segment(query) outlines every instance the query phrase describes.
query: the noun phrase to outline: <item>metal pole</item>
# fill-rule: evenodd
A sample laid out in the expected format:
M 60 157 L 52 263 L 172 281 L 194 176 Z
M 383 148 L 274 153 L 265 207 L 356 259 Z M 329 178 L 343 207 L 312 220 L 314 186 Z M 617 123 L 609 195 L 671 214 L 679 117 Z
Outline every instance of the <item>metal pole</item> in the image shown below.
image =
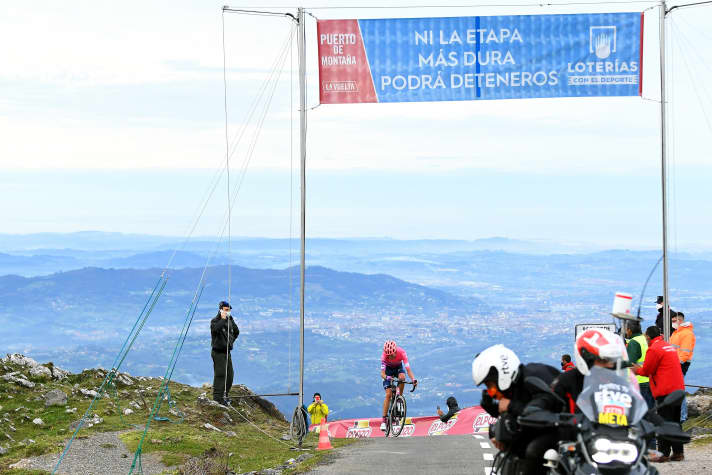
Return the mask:
M 666 75 L 665 60 L 665 19 L 667 12 L 665 0 L 662 0 L 660 7 L 660 65 L 661 111 L 661 172 L 662 194 L 662 250 L 663 272 L 663 314 L 664 318 L 663 323 L 663 332 L 665 341 L 669 341 L 670 335 L 670 314 L 668 284 L 667 232 L 667 211 L 666 188 L 666 87 L 665 77 Z
M 298 38 L 299 72 L 300 118 L 300 162 L 301 184 L 301 248 L 300 271 L 300 365 L 299 408 L 303 407 L 304 395 L 304 333 L 305 291 L 305 227 L 306 223 L 305 214 L 306 192 L 305 193 L 306 179 L 305 169 L 306 163 L 306 60 L 305 35 L 305 17 L 303 8 L 298 8 Z

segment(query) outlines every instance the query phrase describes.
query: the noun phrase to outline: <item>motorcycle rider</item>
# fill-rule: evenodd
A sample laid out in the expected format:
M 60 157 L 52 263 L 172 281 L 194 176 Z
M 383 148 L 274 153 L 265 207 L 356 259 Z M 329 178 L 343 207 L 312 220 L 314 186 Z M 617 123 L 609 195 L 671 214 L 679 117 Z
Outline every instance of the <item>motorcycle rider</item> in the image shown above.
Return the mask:
M 487 388 L 482 393 L 481 406 L 493 417 L 499 418 L 496 424 L 490 427 L 490 437 L 494 446 L 505 454 L 501 461 L 498 473 L 505 475 L 521 475 L 545 473 L 543 465 L 543 454 L 547 449 L 555 446 L 557 439 L 557 432 L 536 430 L 520 427 L 517 420 L 534 395 L 531 388 L 524 385 L 525 377 L 535 376 L 550 384 L 560 373 L 555 367 L 538 363 L 522 364 L 514 352 L 500 343 L 486 349 L 475 357 L 472 364 L 472 374 L 475 385 L 485 384 Z
M 549 394 L 540 392 L 525 411 L 529 413 L 536 409 L 542 409 L 554 412 L 566 412 L 573 413 L 577 412 L 576 401 L 583 388 L 584 377 L 589 374 L 591 366 L 598 366 L 610 369 L 615 369 L 617 360 L 628 361 L 627 351 L 621 338 L 606 329 L 589 329 L 579 335 L 574 345 L 574 356 L 576 363 L 575 370 L 565 372 L 559 375 L 552 383 L 552 390 L 568 403 L 566 408 L 561 408 L 559 402 Z
M 564 372 L 553 381 L 550 389 L 568 404 L 563 408 L 560 402 L 549 393 L 539 393 L 524 410 L 524 414 L 529 414 L 542 410 L 553 412 L 564 412 L 573 414 L 581 412 L 576 403 L 577 399 L 583 389 L 585 376 L 589 374 L 591 367 L 596 366 L 615 370 L 619 360 L 624 368 L 628 363 L 628 355 L 625 345 L 620 337 L 605 329 L 589 329 L 582 333 L 576 340 L 574 347 L 576 366 L 575 370 Z M 573 440 L 575 436 L 571 429 L 560 429 L 559 438 L 563 440 Z M 647 415 L 646 419 L 656 424 L 660 424 L 664 420 L 654 412 Z M 654 442 L 650 441 L 649 448 L 654 448 Z

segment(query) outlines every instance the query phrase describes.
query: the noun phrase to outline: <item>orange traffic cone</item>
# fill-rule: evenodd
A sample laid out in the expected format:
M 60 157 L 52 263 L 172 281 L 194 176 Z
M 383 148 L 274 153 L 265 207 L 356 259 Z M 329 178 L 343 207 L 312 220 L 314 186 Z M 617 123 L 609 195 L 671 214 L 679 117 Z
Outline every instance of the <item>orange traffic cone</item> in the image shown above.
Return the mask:
M 326 424 L 324 419 L 322 419 L 320 427 L 319 436 L 319 440 L 317 450 L 327 450 L 333 448 L 330 442 L 328 431 Z

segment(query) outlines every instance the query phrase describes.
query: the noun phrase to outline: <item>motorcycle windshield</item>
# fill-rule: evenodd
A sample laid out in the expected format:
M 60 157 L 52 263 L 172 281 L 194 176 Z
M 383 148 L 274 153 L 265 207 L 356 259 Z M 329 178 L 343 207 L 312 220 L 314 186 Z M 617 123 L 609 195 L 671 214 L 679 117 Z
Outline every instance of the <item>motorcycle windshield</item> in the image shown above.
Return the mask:
M 576 402 L 578 406 L 587 418 L 592 421 L 616 427 L 633 425 L 639 421 L 646 413 L 648 409 L 645 401 L 641 395 L 639 386 L 634 374 L 628 369 L 623 369 L 619 371 L 593 366 L 589 374 L 584 379 L 583 389 Z

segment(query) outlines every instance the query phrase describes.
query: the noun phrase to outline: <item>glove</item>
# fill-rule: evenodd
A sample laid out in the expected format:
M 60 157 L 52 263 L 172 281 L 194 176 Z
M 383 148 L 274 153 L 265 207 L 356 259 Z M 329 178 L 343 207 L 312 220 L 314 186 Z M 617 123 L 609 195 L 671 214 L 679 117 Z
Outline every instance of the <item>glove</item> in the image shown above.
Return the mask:
M 499 417 L 499 413 L 498 404 L 493 401 L 492 397 L 488 394 L 487 390 L 483 390 L 480 404 L 485 411 L 491 416 L 496 418 Z

